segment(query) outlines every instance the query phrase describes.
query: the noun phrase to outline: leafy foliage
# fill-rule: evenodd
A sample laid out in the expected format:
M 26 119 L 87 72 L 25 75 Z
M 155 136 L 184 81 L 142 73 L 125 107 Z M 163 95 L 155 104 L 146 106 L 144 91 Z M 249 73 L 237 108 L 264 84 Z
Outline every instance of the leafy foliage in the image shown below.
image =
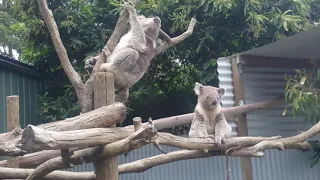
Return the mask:
M 0 3 L 0 48 L 1 46 L 0 51 L 2 54 L 6 54 L 10 56 L 13 56 L 13 50 L 20 50 L 22 45 L 20 41 L 25 32 L 25 24 L 18 21 L 13 15 L 12 9 L 10 8 L 11 4 L 10 2 L 6 0 L 2 0 Z
M 285 98 L 288 104 L 283 113 L 284 115 L 288 108 L 292 109 L 293 115 L 296 116 L 301 116 L 305 117 L 305 122 L 309 123 L 314 124 L 319 122 L 320 112 L 320 63 L 319 59 L 312 59 L 310 62 L 312 63 L 314 68 L 310 70 L 303 69 L 299 70 L 296 70 L 296 74 L 287 76 L 287 85 L 285 91 Z M 312 144 L 314 148 L 315 155 L 310 159 L 314 159 L 311 166 L 314 166 L 318 161 L 320 157 L 320 144 L 318 140 Z
M 162 19 L 162 29 L 172 37 L 176 36 L 184 32 L 192 16 L 196 16 L 198 22 L 192 35 L 180 44 L 168 50 L 154 59 L 148 72 L 131 90 L 129 101 L 130 107 L 133 111 L 129 114 L 128 119 L 134 116 L 144 116 L 146 120 L 150 115 L 153 119 L 192 112 L 196 102 L 196 97 L 192 91 L 195 82 L 198 81 L 204 84 L 218 86 L 216 59 L 266 44 L 311 27 L 318 19 L 319 11 L 315 0 L 247 0 L 243 1 L 237 0 L 187 0 L 183 1 L 171 0 L 154 0 L 152 1 L 141 1 L 137 10 L 146 16 L 157 15 Z M 11 8 L 13 17 L 25 26 L 26 33 L 23 37 L 25 45 L 21 47 L 21 59 L 32 63 L 47 76 L 50 81 L 45 95 L 41 97 L 42 107 L 39 111 L 46 120 L 55 120 L 74 115 L 78 109 L 74 92 L 68 85 L 70 84 L 62 69 L 48 32 L 42 20 L 35 0 L 12 0 L 13 4 Z M 83 60 L 100 52 L 112 32 L 117 20 L 119 11 L 119 0 L 48 0 L 51 9 L 59 29 L 60 35 L 72 64 L 85 81 L 88 77 L 83 68 L 84 64 Z M 177 130 L 180 134 L 183 130 Z

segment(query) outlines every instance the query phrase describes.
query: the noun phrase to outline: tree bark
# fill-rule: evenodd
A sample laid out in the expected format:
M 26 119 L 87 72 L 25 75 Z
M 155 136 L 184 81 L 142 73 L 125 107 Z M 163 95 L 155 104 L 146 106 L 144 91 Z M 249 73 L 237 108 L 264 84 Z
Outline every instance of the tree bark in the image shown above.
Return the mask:
M 41 179 L 47 174 L 55 170 L 59 169 L 63 169 L 71 167 L 71 165 L 79 165 L 83 163 L 93 162 L 108 156 L 115 157 L 126 152 L 136 149 L 150 142 L 154 139 L 157 134 L 156 129 L 150 125 L 145 128 L 140 129 L 133 133 L 128 137 L 124 139 L 104 146 L 89 148 L 77 151 L 72 154 L 68 158 L 64 159 L 61 157 L 57 157 L 49 160 L 43 163 L 39 166 L 28 176 L 27 180 L 37 179 Z M 116 167 L 116 172 L 118 176 L 117 164 L 111 164 L 107 162 L 109 164 Z
M 78 99 L 79 101 L 80 99 L 84 89 L 84 85 L 80 76 L 74 69 L 71 64 L 68 57 L 67 52 L 61 40 L 57 25 L 54 19 L 52 12 L 48 7 L 47 4 L 47 0 L 37 0 L 38 2 L 40 12 L 48 29 L 55 48 L 59 58 L 62 66 L 72 85 L 75 89 Z
M 112 73 L 108 72 L 99 72 L 95 75 L 94 82 L 94 107 L 95 109 L 101 107 L 101 106 L 111 104 L 115 102 L 115 96 L 114 77 Z M 112 180 L 118 180 L 117 163 L 116 156 L 111 155 L 106 157 L 98 159 L 95 164 L 96 166 L 96 175 L 97 175 L 96 179 L 99 180 L 106 180 L 104 179 Z M 111 127 L 116 127 L 116 125 L 112 123 Z
M 77 147 L 82 147 L 97 146 L 97 145 L 114 143 L 122 140 L 126 138 L 134 132 L 133 127 L 131 129 L 127 128 L 100 128 L 70 131 L 58 132 L 50 131 L 38 128 L 34 126 L 29 126 L 28 130 L 28 134 L 34 134 L 34 136 L 29 136 L 25 138 L 28 142 L 28 146 L 26 148 L 34 150 L 49 150 L 70 148 Z M 278 139 L 282 138 L 280 136 L 268 137 L 234 137 L 225 139 L 225 144 L 223 144 L 218 148 L 214 143 L 213 139 L 193 139 L 176 136 L 169 133 L 159 133 L 155 139 L 159 144 L 171 146 L 184 149 L 193 150 L 200 150 L 205 149 L 214 150 L 212 149 L 226 150 L 230 148 L 241 146 L 243 147 L 252 146 L 260 142 L 268 140 Z M 303 144 L 297 142 L 295 149 L 310 150 L 311 146 L 307 143 L 301 143 Z
M 126 113 L 126 107 L 121 103 L 116 103 L 109 106 L 105 106 L 90 112 L 82 114 L 78 116 L 72 118 L 68 118 L 64 120 L 40 125 L 36 127 L 54 131 L 59 131 L 74 130 L 91 128 L 96 127 L 104 127 L 109 126 L 117 122 L 121 122 L 124 120 Z M 24 139 L 21 139 L 22 129 L 17 128 L 12 131 L 7 133 L 0 134 L 0 155 L 18 156 L 27 153 L 20 149 L 24 145 L 25 141 Z
M 9 132 L 15 129 L 16 128 L 20 128 L 19 117 L 19 97 L 17 96 L 9 96 L 6 98 L 7 112 L 7 131 Z M 8 167 L 15 168 L 19 168 L 19 158 L 17 157 L 8 157 Z M 9 50 L 10 52 L 10 47 Z M 11 50 L 12 52 L 12 49 Z
M 77 172 L 59 171 L 55 171 L 51 173 L 42 178 L 45 180 L 95 180 L 95 174 L 92 172 Z M 33 169 L 24 169 L 12 168 L 8 168 L 0 167 L 0 177 L 6 179 L 25 179 L 35 170 Z

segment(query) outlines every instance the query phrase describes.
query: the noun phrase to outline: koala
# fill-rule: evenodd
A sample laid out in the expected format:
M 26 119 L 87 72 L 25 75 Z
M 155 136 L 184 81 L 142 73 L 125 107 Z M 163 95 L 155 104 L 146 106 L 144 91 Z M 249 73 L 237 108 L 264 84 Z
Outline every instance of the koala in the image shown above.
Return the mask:
M 106 63 L 104 63 L 100 66 L 99 71 L 113 72 L 114 76 L 115 86 L 118 92 L 116 97 L 116 101 L 120 102 L 125 103 L 129 95 L 129 90 L 134 84 L 140 80 L 147 70 L 149 66 L 152 59 L 157 55 L 156 48 L 161 42 L 159 40 L 159 34 L 161 26 L 161 20 L 158 16 L 147 18 L 143 15 L 138 16 L 134 7 L 129 3 L 125 1 L 124 6 L 129 13 L 130 30 L 124 35 L 120 39 L 114 50 L 108 59 Z M 85 62 L 85 69 L 90 73 L 96 61 L 93 57 Z
M 221 99 L 225 93 L 226 90 L 223 88 L 218 88 L 211 86 L 204 86 L 199 83 L 195 83 L 194 89 L 195 93 L 198 97 L 198 101 L 195 110 L 195 114 L 191 126 L 189 133 L 189 138 L 212 138 L 214 137 L 216 145 L 219 147 L 221 146 L 221 143 L 224 143 L 226 137 L 230 137 L 232 129 L 230 125 L 228 124 L 222 111 L 221 105 L 220 103 Z

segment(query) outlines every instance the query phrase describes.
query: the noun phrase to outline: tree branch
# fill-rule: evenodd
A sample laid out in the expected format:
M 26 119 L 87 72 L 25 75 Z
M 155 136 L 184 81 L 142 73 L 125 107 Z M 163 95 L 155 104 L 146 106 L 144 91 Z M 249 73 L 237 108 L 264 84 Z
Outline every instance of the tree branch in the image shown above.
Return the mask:
M 320 122 L 317 123 L 317 124 L 312 127 L 308 130 L 298 135 L 277 140 L 269 140 L 263 141 L 251 147 L 244 148 L 240 150 L 236 150 L 232 152 L 235 155 L 244 155 L 248 154 L 252 156 L 261 157 L 264 155 L 264 150 L 269 149 L 273 149 L 284 150 L 290 148 L 295 148 L 300 145 L 303 146 L 309 146 L 309 150 L 311 148 L 310 144 L 305 144 L 307 143 L 303 141 L 305 141 L 309 138 L 319 133 L 320 131 Z
M 159 54 L 161 53 L 165 50 L 176 45 L 184 40 L 190 36 L 193 32 L 194 27 L 196 23 L 196 19 L 193 17 L 190 22 L 188 27 L 187 31 L 180 35 L 174 38 L 171 38 L 171 40 L 166 40 L 166 42 L 162 45 L 158 47 L 157 47 L 156 51 L 157 49 L 157 54 Z M 166 37 L 165 39 L 167 39 Z
M 100 147 L 87 148 L 82 150 L 76 151 L 67 158 L 63 160 L 63 157 L 57 157 L 49 160 L 43 163 L 39 166 L 30 174 L 26 180 L 42 179 L 42 177 L 55 170 L 68 168 L 74 165 L 78 165 L 84 163 L 95 161 L 107 156 L 117 156 L 123 153 L 133 150 L 142 146 L 146 144 L 151 143 L 157 134 L 156 129 L 151 124 L 146 127 L 138 130 L 126 138 L 122 140 Z
M 92 172 L 77 172 L 59 171 L 55 171 L 51 173 L 42 178 L 45 180 L 90 180 L 94 180 L 95 178 L 95 174 Z M 1 167 L 0 168 L 0 177 L 6 179 L 26 179 L 33 171 L 34 173 L 34 169 L 11 168 Z
M 68 118 L 64 120 L 40 125 L 37 127 L 49 130 L 56 131 L 76 130 L 81 129 L 85 129 L 97 127 L 105 127 L 118 122 L 122 122 L 125 118 L 126 110 L 125 106 L 121 103 L 116 103 L 109 106 L 105 106 L 90 112 L 82 114 L 78 116 L 72 118 Z M 4 133 L 0 134 L 0 155 L 5 155 L 16 156 L 20 155 L 25 154 L 25 151 L 21 150 L 21 148 L 26 141 L 21 135 L 23 130 L 16 129 L 8 133 Z M 24 137 L 28 137 L 25 133 Z M 26 133 L 29 131 L 27 129 Z
M 63 149 L 67 148 L 95 146 L 103 144 L 118 143 L 123 144 L 122 141 L 129 143 L 127 139 L 133 131 L 133 127 L 129 128 L 100 128 L 90 129 L 71 131 L 57 132 L 44 130 L 33 126 L 29 126 L 27 135 L 28 134 L 33 134 L 33 136 L 22 137 L 24 138 L 27 146 L 23 146 L 25 150 L 35 150 L 33 151 L 42 150 Z M 263 141 L 277 139 L 281 138 L 280 136 L 268 137 L 235 137 L 229 138 L 225 140 L 225 144 L 223 144 L 218 148 L 212 139 L 193 139 L 176 136 L 169 133 L 158 133 L 158 134 L 154 141 L 160 144 L 165 145 L 171 146 L 184 149 L 193 150 L 200 150 L 204 149 L 215 150 L 228 150 L 228 149 L 240 146 L 243 147 L 252 146 Z M 309 150 L 311 146 L 307 143 L 303 144 L 298 143 L 293 147 L 294 149 Z M 113 149 L 116 151 L 125 150 L 127 149 L 122 145 L 116 146 L 115 144 L 113 148 L 109 147 L 109 149 Z M 110 151 L 109 154 L 113 154 Z M 117 147 L 121 147 L 120 149 Z
M 67 52 L 63 44 L 55 21 L 53 17 L 52 11 L 48 8 L 47 4 L 47 0 L 37 0 L 41 15 L 49 31 L 52 40 L 56 51 L 60 60 L 62 66 L 72 85 L 75 89 L 78 99 L 80 99 L 82 91 L 83 91 L 84 85 L 79 74 L 75 71 L 71 64 L 67 54 Z

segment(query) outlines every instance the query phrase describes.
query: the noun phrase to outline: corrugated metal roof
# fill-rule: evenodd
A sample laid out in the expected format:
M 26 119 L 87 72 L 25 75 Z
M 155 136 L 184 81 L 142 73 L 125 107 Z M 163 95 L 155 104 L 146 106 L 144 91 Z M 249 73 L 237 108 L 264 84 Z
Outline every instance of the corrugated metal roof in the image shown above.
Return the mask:
M 256 56 L 269 57 L 288 58 L 301 59 L 320 58 L 320 53 L 319 49 L 320 45 L 320 26 L 317 26 L 306 31 L 298 33 L 294 35 L 263 46 L 258 48 L 255 48 L 241 53 L 239 54 L 246 55 L 252 55 Z
M 13 71 L 30 76 L 40 79 L 44 79 L 43 75 L 36 71 L 35 67 L 32 66 L 21 62 L 18 60 L 0 53 L 0 67 L 7 70 Z

